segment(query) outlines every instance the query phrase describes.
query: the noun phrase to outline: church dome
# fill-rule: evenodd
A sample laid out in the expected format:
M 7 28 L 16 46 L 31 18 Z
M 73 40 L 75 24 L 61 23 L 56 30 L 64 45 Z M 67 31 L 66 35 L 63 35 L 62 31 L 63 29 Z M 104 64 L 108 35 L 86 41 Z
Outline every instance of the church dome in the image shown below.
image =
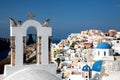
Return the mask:
M 83 65 L 82 71 L 90 71 L 91 70 L 90 66 L 86 65 L 84 67 Z
M 101 49 L 111 49 L 111 45 L 107 42 L 102 42 L 96 46 L 98 47 L 96 48 Z
M 101 60 L 99 60 L 95 62 L 92 67 L 92 71 L 95 71 L 100 72 L 102 67 L 102 62 L 104 61 Z
M 24 69 L 16 72 L 6 78 L 5 80 L 60 80 L 58 77 L 46 71 L 38 69 L 26 68 L 28 69 Z

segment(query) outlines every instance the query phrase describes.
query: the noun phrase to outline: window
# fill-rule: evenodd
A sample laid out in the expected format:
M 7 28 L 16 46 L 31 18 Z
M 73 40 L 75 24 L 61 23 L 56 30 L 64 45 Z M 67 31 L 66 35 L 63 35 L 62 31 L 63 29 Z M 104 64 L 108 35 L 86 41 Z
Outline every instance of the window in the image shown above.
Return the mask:
M 22 45 L 26 48 L 24 48 L 24 52 L 23 57 L 24 55 L 23 60 L 24 64 L 28 64 L 37 63 L 37 45 L 36 47 L 37 41 L 37 31 L 35 27 L 34 26 L 30 26 L 27 30 L 26 32 L 26 36 L 24 38 L 24 43 L 26 43 Z M 32 50 L 28 50 L 31 49 L 32 48 Z M 30 56 L 33 55 L 32 57 Z
M 116 42 L 119 43 L 119 41 Z
M 98 57 L 100 55 L 100 51 L 98 51 Z
M 88 76 L 85 76 L 85 78 L 88 78 Z
M 104 56 L 106 56 L 106 51 L 104 51 Z

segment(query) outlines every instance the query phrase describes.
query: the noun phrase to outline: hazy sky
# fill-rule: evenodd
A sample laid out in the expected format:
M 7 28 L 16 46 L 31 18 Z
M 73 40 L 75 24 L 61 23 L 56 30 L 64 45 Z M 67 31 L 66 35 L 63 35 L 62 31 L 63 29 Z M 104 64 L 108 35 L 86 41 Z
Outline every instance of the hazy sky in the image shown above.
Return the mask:
M 119 31 L 120 29 L 120 0 L 0 0 L 0 37 L 9 37 L 9 18 L 12 17 L 15 21 L 22 20 L 23 22 L 28 19 L 27 15 L 30 11 L 31 12 L 37 16 L 33 19 L 40 21 L 41 23 L 48 18 L 52 19 L 51 20 L 50 25 L 52 27 L 53 31 L 53 38 L 61 39 L 62 38 L 66 38 L 69 34 L 73 32 L 76 33 L 83 31 L 81 30 L 94 29 L 98 29 L 103 31 L 107 31 L 110 29 L 115 29 Z

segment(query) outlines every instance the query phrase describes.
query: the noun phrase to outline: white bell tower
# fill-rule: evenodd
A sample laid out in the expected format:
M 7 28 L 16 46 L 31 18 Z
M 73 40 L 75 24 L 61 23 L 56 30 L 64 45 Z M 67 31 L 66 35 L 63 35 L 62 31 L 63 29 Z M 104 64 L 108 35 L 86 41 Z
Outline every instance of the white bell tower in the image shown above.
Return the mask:
M 4 78 L 5 78 L 10 75 L 18 71 L 28 68 L 41 70 L 46 71 L 51 74 L 56 75 L 56 65 L 54 64 L 50 64 L 50 45 L 49 41 L 52 35 L 52 28 L 44 25 L 44 26 L 40 23 L 37 21 L 32 19 L 33 15 L 31 14 L 29 14 L 30 19 L 26 21 L 23 23 L 20 21 L 16 24 L 14 20 L 11 17 L 10 22 L 10 32 L 11 44 L 10 48 L 11 46 L 11 65 L 5 65 L 4 72 Z M 31 26 L 32 26 L 36 29 L 37 33 L 37 56 L 36 54 L 37 58 L 37 62 L 36 64 L 26 65 L 23 64 L 23 57 L 24 49 L 26 46 L 26 33 L 27 29 Z

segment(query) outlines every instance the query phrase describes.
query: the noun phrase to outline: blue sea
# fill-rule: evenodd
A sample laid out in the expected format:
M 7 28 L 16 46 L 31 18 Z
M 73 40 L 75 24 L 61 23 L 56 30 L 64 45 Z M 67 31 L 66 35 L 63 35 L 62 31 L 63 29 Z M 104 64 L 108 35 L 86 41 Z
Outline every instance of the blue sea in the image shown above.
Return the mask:
M 1 50 L 0 53 L 0 60 L 1 60 L 7 57 L 9 53 L 10 49 L 4 49 L 6 50 Z
M 52 39 L 51 42 L 54 43 L 58 43 L 62 40 L 60 39 Z M 37 37 L 33 36 L 33 41 L 36 42 L 36 38 Z M 27 36 L 27 40 L 28 42 L 28 38 Z
M 52 43 L 59 43 L 61 40 L 62 39 L 52 39 Z

